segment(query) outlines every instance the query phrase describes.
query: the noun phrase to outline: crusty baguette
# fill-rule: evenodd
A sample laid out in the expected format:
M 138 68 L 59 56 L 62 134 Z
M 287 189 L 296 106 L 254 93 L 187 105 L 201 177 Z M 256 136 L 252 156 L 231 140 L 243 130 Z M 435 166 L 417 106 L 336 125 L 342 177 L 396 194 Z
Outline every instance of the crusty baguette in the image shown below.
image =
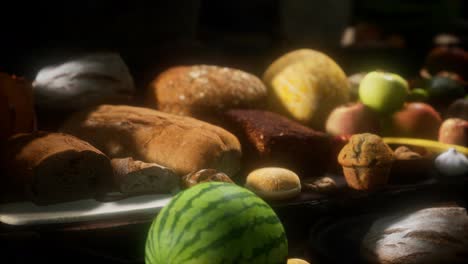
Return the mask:
M 37 132 L 28 134 L 18 134 L 10 138 L 7 142 L 6 147 L 2 152 L 2 161 L 6 169 L 5 182 L 7 200 L 28 199 L 38 204 L 49 204 L 95 197 L 99 194 L 112 189 L 112 170 L 110 161 L 103 153 L 87 143 L 73 136 L 60 133 Z
M 146 108 L 126 106 L 102 105 L 76 114 L 66 121 L 61 130 L 88 141 L 106 154 L 111 158 L 122 158 L 129 157 L 149 163 L 156 163 L 174 170 L 180 176 L 205 168 L 213 168 L 232 176 L 239 170 L 240 162 L 240 143 L 234 135 L 221 128 L 192 118 L 169 114 Z
M 120 159 L 112 159 L 111 163 L 114 171 L 115 184 L 123 194 L 130 195 L 146 193 L 169 193 L 178 188 L 180 178 L 170 169 L 159 165 L 155 163 L 147 163 L 129 158 L 124 158 Z
M 206 65 L 195 65 L 191 66 L 183 66 L 173 67 L 165 71 L 156 77 L 149 87 L 149 95 L 147 99 L 149 105 L 156 105 L 158 110 L 169 113 L 184 115 L 190 116 L 205 120 L 211 116 L 228 109 L 233 108 L 257 108 L 266 105 L 267 89 L 260 79 L 253 75 L 243 71 L 231 68 Z

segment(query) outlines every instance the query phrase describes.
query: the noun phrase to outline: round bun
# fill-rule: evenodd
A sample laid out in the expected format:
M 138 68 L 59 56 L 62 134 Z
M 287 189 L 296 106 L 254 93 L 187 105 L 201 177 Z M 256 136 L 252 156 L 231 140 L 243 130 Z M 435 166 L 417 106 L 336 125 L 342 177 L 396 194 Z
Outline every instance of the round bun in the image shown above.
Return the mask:
M 206 65 L 194 65 L 192 66 L 183 66 L 173 67 L 160 74 L 150 85 L 149 90 L 148 105 L 152 106 L 156 105 L 157 109 L 164 112 L 201 118 L 212 115 L 217 112 L 233 108 L 257 108 L 266 103 L 267 89 L 260 79 L 253 75 L 243 71 L 231 68 Z
M 273 200 L 279 200 L 292 198 L 300 194 L 301 190 L 301 185 L 300 180 L 297 174 L 287 169 L 275 167 L 267 167 L 252 171 L 247 177 L 245 187 L 251 190 L 259 196 L 266 199 Z
M 287 264 L 308 264 L 310 263 L 306 261 L 301 259 L 295 258 L 291 258 L 290 260 L 289 258 Z

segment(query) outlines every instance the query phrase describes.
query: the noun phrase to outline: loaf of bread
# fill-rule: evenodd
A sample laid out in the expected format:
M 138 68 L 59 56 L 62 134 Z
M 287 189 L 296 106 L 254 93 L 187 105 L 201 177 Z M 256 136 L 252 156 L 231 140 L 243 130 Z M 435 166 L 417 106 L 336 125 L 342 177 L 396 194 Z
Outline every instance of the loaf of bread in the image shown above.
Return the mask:
M 24 79 L 15 76 L 11 76 L 5 73 L 0 73 L 0 142 L 5 140 L 10 136 L 16 133 L 27 132 L 32 132 L 35 128 L 35 115 L 31 83 Z
M 253 75 L 237 69 L 206 65 L 195 65 L 193 66 L 181 66 L 168 69 L 155 78 L 149 87 L 148 105 L 156 105 L 157 109 L 164 112 L 195 117 L 201 119 L 207 119 L 221 111 L 232 108 L 256 108 L 266 104 L 267 89 L 260 79 Z
M 222 128 L 188 117 L 169 114 L 146 108 L 126 106 L 101 105 L 75 114 L 66 121 L 61 130 L 76 136 L 91 143 L 111 158 L 119 158 L 132 157 L 137 160 L 150 163 L 156 163 L 174 170 L 179 175 L 184 175 L 205 168 L 214 168 L 232 177 L 239 170 L 241 153 L 240 144 L 236 137 Z
M 364 257 L 371 263 L 385 263 L 400 264 L 409 263 L 413 264 L 450 263 L 468 263 L 468 217 L 465 208 L 457 207 L 442 207 L 438 208 L 429 208 L 416 211 L 408 214 L 386 217 L 376 221 L 365 236 L 362 245 L 362 252 Z
M 37 75 L 33 84 L 36 103 L 40 108 L 53 109 L 69 109 L 73 110 L 80 109 L 101 103 L 110 103 L 110 101 L 119 100 L 123 97 L 127 97 L 135 92 L 134 82 L 126 65 L 120 56 L 114 53 L 97 53 L 70 60 L 58 65 L 47 66 L 40 70 Z
M 316 131 L 280 115 L 272 112 L 257 110 L 246 110 L 237 109 L 227 111 L 225 116 L 226 127 L 236 135 L 241 141 L 243 148 L 243 165 L 247 172 L 257 168 L 270 166 L 287 168 L 297 173 L 301 178 L 308 177 L 319 176 L 325 172 L 331 158 L 330 154 L 332 141 L 331 137 L 324 133 Z
M 7 142 L 6 148 L 2 152 L 2 161 L 7 173 L 2 183 L 5 188 L 5 201 L 13 201 L 19 199 L 27 199 L 39 204 L 49 204 L 95 197 L 99 194 L 112 189 L 112 169 L 110 161 L 103 153 L 92 146 L 88 143 L 73 136 L 60 133 L 35 132 L 26 134 L 18 134 L 10 138 Z
M 114 172 L 115 184 L 124 195 L 131 195 L 147 193 L 169 193 L 175 190 L 179 187 L 179 182 L 180 178 L 170 169 L 159 165 L 155 163 L 147 163 L 129 158 L 124 158 L 120 159 L 112 159 L 111 162 Z

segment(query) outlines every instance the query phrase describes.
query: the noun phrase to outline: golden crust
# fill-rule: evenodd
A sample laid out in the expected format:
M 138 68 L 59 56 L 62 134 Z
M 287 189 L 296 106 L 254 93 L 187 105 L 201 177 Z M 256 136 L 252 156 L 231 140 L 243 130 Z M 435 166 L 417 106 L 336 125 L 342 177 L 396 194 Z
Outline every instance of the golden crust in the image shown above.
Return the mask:
M 269 198 L 273 199 L 276 198 L 280 199 L 282 198 L 284 199 L 293 197 L 300 193 L 301 189 L 301 184 L 298 175 L 291 171 L 286 169 L 280 168 L 271 167 L 254 170 L 247 177 L 245 186 L 260 196 L 265 198 Z
M 147 104 L 152 105 L 156 104 L 158 110 L 170 113 L 197 117 L 232 108 L 254 108 L 258 107 L 266 102 L 267 91 L 265 86 L 260 79 L 253 75 L 237 69 L 207 65 L 195 65 L 191 66 L 180 66 L 171 68 L 162 73 L 149 86 L 150 96 Z

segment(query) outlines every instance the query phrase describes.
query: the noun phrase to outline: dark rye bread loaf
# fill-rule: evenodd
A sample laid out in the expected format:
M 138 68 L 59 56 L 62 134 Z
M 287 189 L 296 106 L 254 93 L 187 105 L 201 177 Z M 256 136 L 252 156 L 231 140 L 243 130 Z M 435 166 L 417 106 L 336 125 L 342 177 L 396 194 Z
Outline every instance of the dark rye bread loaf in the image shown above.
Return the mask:
M 204 120 L 210 120 L 219 113 L 227 109 L 236 108 L 257 108 L 266 105 L 267 89 L 260 79 L 253 75 L 243 71 L 231 68 L 206 65 L 195 65 L 191 66 L 183 66 L 173 67 L 160 74 L 149 86 L 148 104 L 152 106 L 156 105 L 157 109 L 164 112 L 195 117 Z
M 468 217 L 465 208 L 459 207 L 434 207 L 420 210 L 406 214 L 385 217 L 376 221 L 365 236 L 362 245 L 362 254 L 370 263 L 389 264 L 404 264 L 408 263 L 415 264 L 452 263 L 468 263 Z
M 4 201 L 10 201 L 27 199 L 39 204 L 49 204 L 95 197 L 100 194 L 112 189 L 112 171 L 110 160 L 101 152 L 88 143 L 70 135 L 59 133 L 36 132 L 29 134 L 18 134 L 10 138 L 6 143 L 6 147 L 2 152 L 2 160 L 6 173 L 1 177 L 4 177 Z
M 126 106 L 102 105 L 74 114 L 62 126 L 62 131 L 76 136 L 91 143 L 111 158 L 122 158 L 131 157 L 137 160 L 150 163 L 156 163 L 169 168 L 179 175 L 183 175 L 206 168 L 214 168 L 231 176 L 238 172 L 240 165 L 241 148 L 238 139 L 227 131 L 219 127 L 192 118 L 170 114 L 146 108 Z
M 316 131 L 278 114 L 269 111 L 253 110 L 243 110 L 237 109 L 227 111 L 225 115 L 226 126 L 240 139 L 243 147 L 243 164 L 247 172 L 256 168 L 266 166 L 283 167 L 291 170 L 297 173 L 301 177 L 308 177 L 319 176 L 325 172 L 330 160 L 331 152 L 332 138 L 325 133 Z

